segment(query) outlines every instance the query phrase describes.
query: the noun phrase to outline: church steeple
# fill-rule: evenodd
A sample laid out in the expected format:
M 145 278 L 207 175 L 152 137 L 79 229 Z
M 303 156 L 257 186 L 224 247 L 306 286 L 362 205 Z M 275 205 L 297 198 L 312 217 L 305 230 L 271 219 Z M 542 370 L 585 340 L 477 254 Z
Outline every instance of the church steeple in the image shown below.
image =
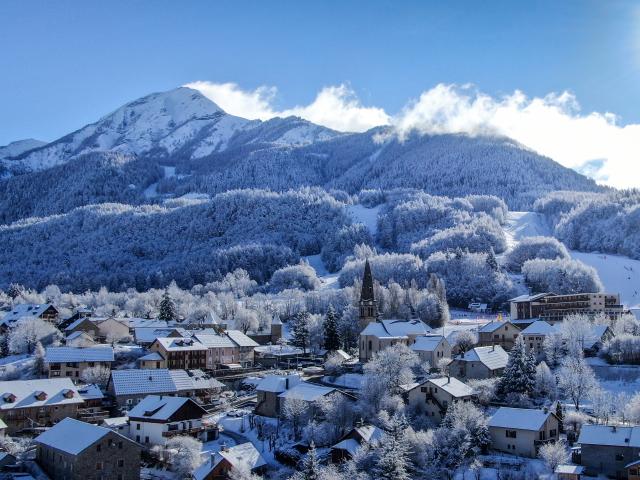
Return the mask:
M 362 331 L 368 324 L 377 320 L 378 313 L 377 310 L 377 303 L 374 294 L 374 283 L 370 265 L 367 258 L 365 262 L 364 274 L 362 283 L 361 296 L 359 303 L 359 316 L 360 330 Z

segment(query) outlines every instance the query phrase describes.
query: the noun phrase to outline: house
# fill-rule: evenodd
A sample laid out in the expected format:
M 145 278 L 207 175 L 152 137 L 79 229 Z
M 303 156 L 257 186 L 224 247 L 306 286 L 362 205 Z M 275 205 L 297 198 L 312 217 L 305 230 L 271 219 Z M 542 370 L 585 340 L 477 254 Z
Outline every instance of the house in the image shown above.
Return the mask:
M 531 458 L 537 457 L 539 447 L 545 443 L 557 441 L 559 437 L 559 421 L 555 414 L 547 409 L 529 409 L 506 407 L 500 407 L 489 420 L 488 424 L 492 449 L 520 456 Z
M 316 414 L 316 403 L 321 399 L 331 394 L 339 391 L 337 389 L 307 382 L 301 381 L 278 395 L 279 400 L 277 404 L 278 410 L 278 414 L 282 414 L 282 407 L 289 399 L 301 400 L 305 402 L 312 416 Z
M 275 345 L 282 337 L 282 332 L 283 326 L 282 322 L 278 316 L 273 318 L 268 330 L 263 330 L 255 332 L 248 332 L 247 335 L 253 340 L 260 345 L 266 345 L 270 344 Z
M 567 316 L 573 314 L 584 314 L 592 317 L 598 314 L 603 314 L 612 319 L 618 318 L 627 311 L 620 302 L 620 294 L 602 293 L 586 293 L 562 295 L 558 295 L 551 293 L 541 293 L 534 295 L 522 295 L 510 300 L 511 306 L 511 319 L 527 319 L 538 318 L 552 324 L 560 322 Z
M 163 320 L 147 318 L 129 317 L 121 318 L 121 320 L 129 326 L 129 332 L 132 336 L 137 328 L 154 328 L 159 329 L 163 328 L 166 329 L 174 327 L 167 322 L 168 321 Z
M 521 329 L 508 321 L 493 321 L 486 324 L 478 329 L 478 342 L 479 346 L 484 346 L 499 345 L 506 350 L 510 350 L 513 346 L 517 337 L 520 333 Z
M 626 474 L 626 478 L 629 480 L 640 480 L 640 460 L 636 460 L 636 461 L 630 463 L 625 466 Z
M 146 347 L 150 346 L 157 338 L 168 338 L 166 337 L 174 338 L 187 336 L 185 331 L 183 329 L 172 327 L 163 328 L 151 327 L 138 327 L 133 330 L 134 343 Z
M 450 374 L 456 377 L 464 379 L 483 379 L 496 377 L 501 375 L 508 362 L 508 353 L 500 346 L 484 346 L 482 347 L 476 347 L 455 357 L 448 367 Z
M 46 348 L 44 361 L 48 371 L 50 378 L 59 377 L 70 377 L 76 379 L 80 378 L 82 374 L 86 369 L 96 367 L 102 367 L 110 370 L 114 359 L 114 352 L 112 347 L 106 346 L 79 348 L 66 346 L 64 347 L 50 347 Z
M 41 319 L 55 324 L 57 322 L 59 314 L 57 309 L 51 304 L 47 303 L 45 304 L 16 304 L 0 321 L 0 331 L 5 331 L 8 329 L 14 328 L 20 321 L 27 319 Z
M 114 417 L 106 418 L 103 420 L 101 425 L 106 428 L 113 430 L 123 435 L 128 436 L 129 434 L 129 418 L 126 416 L 119 417 Z
M 81 317 L 76 320 L 68 325 L 64 330 L 64 334 L 68 336 L 76 332 L 83 332 L 90 336 L 92 339 L 96 339 L 99 333 L 99 330 L 95 323 L 86 317 Z
M 563 464 L 557 466 L 554 472 L 556 474 L 557 480 L 581 480 L 582 476 L 584 473 L 584 467 L 576 465 Z
M 66 346 L 80 348 L 93 346 L 97 344 L 92 337 L 87 333 L 83 331 L 77 331 L 72 333 L 65 338 L 65 342 Z
M 239 330 L 226 330 L 225 333 L 232 341 L 236 345 L 236 349 L 238 353 L 238 360 L 233 363 L 238 363 L 245 367 L 249 367 L 253 365 L 254 361 L 254 350 L 259 344 L 241 331 Z
M 165 361 L 166 368 L 173 369 L 202 369 L 207 368 L 206 360 L 207 348 L 198 341 L 192 338 L 174 337 L 162 337 L 156 339 L 150 347 L 150 351 L 159 353 Z
M 262 474 L 266 468 L 267 463 L 255 446 L 250 441 L 242 444 L 231 447 L 224 447 L 218 452 L 211 454 L 209 459 L 197 468 L 192 475 L 193 480 L 209 480 L 228 479 L 231 469 L 245 469 L 255 474 Z
M 447 377 L 434 378 L 428 379 L 421 383 L 409 385 L 405 390 L 405 395 L 408 404 L 416 411 L 424 413 L 434 424 L 439 425 L 444 418 L 448 407 L 455 401 L 470 402 L 475 399 L 475 392 L 471 387 L 454 377 L 446 376 Z
M 224 387 L 222 383 L 209 377 L 200 370 L 192 370 L 188 371 L 182 370 L 154 369 L 130 369 L 126 370 L 113 370 L 107 386 L 108 391 L 116 401 L 117 405 L 121 407 L 130 407 L 138 403 L 149 394 L 190 397 L 202 403 L 210 403 Z
M 256 386 L 256 404 L 254 411 L 256 415 L 271 417 L 278 417 L 280 410 L 280 400 L 279 395 L 288 390 L 302 381 L 299 375 L 292 374 L 287 376 L 279 375 L 269 375 L 263 378 Z
M 137 361 L 139 368 L 144 369 L 156 369 L 167 368 L 166 361 L 160 353 L 156 352 L 151 352 L 139 358 L 138 357 Z
M 428 362 L 432 368 L 438 367 L 438 363 L 443 359 L 451 357 L 452 351 L 451 343 L 443 336 L 431 335 L 417 337 L 414 343 L 410 347 L 419 357 L 422 362 Z
M 577 442 L 580 447 L 581 464 L 585 467 L 585 474 L 592 476 L 607 476 L 617 478 L 627 478 L 627 466 L 637 460 L 640 454 L 640 426 L 624 426 L 592 425 L 584 424 L 581 429 Z
M 99 386 L 94 384 L 90 384 L 77 387 L 78 392 L 84 403 L 83 407 L 78 412 L 78 419 L 88 423 L 100 423 L 105 419 L 109 417 L 109 412 L 105 408 L 104 402 L 105 398 Z
M 586 356 L 596 356 L 606 341 L 607 341 L 613 337 L 613 332 L 609 326 L 603 325 L 592 325 L 589 336 L 584 340 L 583 349 Z
M 360 334 L 360 361 L 365 362 L 369 360 L 378 352 L 392 345 L 400 343 L 409 346 L 413 345 L 418 337 L 427 335 L 431 333 L 431 328 L 419 320 L 379 320 L 368 324 Z
M 379 445 L 382 440 L 384 435 L 384 431 L 373 425 L 358 425 L 340 439 L 340 441 L 331 447 L 331 462 L 337 463 L 353 458 L 358 449 L 365 446 L 372 447 Z
M 93 319 L 93 323 L 98 327 L 97 339 L 104 342 L 111 343 L 129 339 L 131 338 L 128 325 L 124 319 L 117 319 L 113 317 L 102 319 Z
M 189 435 L 206 442 L 216 439 L 218 430 L 216 424 L 204 422 L 203 418 L 208 413 L 205 409 L 190 398 L 156 395 L 149 395 L 142 400 L 128 412 L 129 422 L 129 436 L 137 442 L 146 446 L 159 445 L 164 445 L 168 439 L 178 435 Z
M 218 332 L 208 329 L 201 332 L 194 332 L 194 339 L 206 348 L 206 368 L 211 369 L 216 369 L 222 366 L 236 365 L 241 366 L 252 366 L 254 363 L 254 349 L 260 345 L 239 330 L 231 330 Z
M 0 381 L 0 417 L 7 426 L 7 433 L 12 434 L 18 431 L 35 427 L 51 426 L 66 417 L 76 418 L 78 414 L 78 409 L 85 404 L 79 393 L 70 378 L 51 378 L 53 379 Z
M 90 424 L 70 418 L 66 418 L 34 439 L 37 449 L 36 461 L 51 478 L 61 479 L 78 480 L 107 478 L 115 480 L 136 480 L 140 478 L 140 472 L 141 450 L 140 446 L 115 431 L 99 426 Z
M 521 331 L 521 335 L 525 344 L 527 351 L 532 351 L 538 361 L 544 357 L 544 341 L 547 336 L 560 332 L 558 326 L 550 324 L 544 321 L 536 321 Z

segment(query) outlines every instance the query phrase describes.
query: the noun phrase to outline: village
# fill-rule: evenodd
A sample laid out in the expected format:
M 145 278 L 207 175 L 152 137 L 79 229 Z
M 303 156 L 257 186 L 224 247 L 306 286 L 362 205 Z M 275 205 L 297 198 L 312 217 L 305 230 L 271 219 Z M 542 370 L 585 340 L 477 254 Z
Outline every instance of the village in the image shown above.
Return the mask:
M 326 315 L 323 344 L 312 349 L 302 327 L 292 319 L 273 319 L 268 332 L 232 329 L 213 314 L 198 323 L 177 320 L 170 297 L 165 293 L 158 318 L 98 317 L 81 305 L 67 318 L 61 318 L 55 304 L 16 304 L 0 321 L 4 339 L 27 325 L 45 324 L 61 333 L 62 341 L 54 345 L 33 345 L 33 372 L 0 382 L 1 472 L 6 478 L 83 479 L 193 478 L 197 480 L 256 478 L 325 478 L 316 475 L 358 470 L 375 451 L 374 478 L 388 478 L 395 469 L 422 469 L 450 478 L 555 478 L 567 480 L 596 477 L 640 479 L 640 401 L 630 397 L 606 401 L 589 365 L 602 364 L 601 350 L 633 316 L 614 293 L 557 294 L 539 293 L 511 298 L 508 311 L 489 313 L 485 304 L 472 303 L 466 311 L 440 328 L 432 328 L 417 318 L 380 319 L 371 269 L 367 261 L 361 285 L 358 351 L 342 350 L 332 312 Z M 391 457 L 385 473 L 384 455 Z M 427 431 L 435 438 L 420 438 Z

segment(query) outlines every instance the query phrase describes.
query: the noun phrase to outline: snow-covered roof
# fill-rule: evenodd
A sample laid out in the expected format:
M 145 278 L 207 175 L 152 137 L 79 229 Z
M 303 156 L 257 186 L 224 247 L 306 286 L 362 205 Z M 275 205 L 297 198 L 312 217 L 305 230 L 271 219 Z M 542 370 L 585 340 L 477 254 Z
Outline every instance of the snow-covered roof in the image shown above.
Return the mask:
M 585 470 L 583 466 L 574 465 L 570 465 L 564 464 L 565 465 L 560 465 L 556 467 L 554 473 L 559 474 L 577 474 L 579 475 L 584 474 L 584 470 Z
M 194 471 L 193 476 L 194 480 L 204 480 L 211 471 L 217 466 L 220 461 L 225 460 L 233 467 L 245 466 L 252 471 L 257 469 L 266 465 L 267 463 L 255 446 L 250 442 L 234 446 L 216 453 Z
M 34 304 L 26 303 L 24 304 L 19 304 L 14 306 L 12 310 L 5 314 L 0 324 L 4 325 L 11 326 L 23 318 L 38 318 L 49 308 L 54 306 L 48 303 L 44 304 Z
M 335 391 L 335 388 L 327 387 L 306 382 L 300 382 L 295 385 L 286 391 L 285 391 L 279 395 L 280 398 L 291 399 L 300 399 L 309 402 L 313 402 Z
M 440 344 L 445 338 L 445 337 L 437 335 L 429 335 L 427 336 L 421 336 L 417 337 L 415 342 L 410 348 L 415 351 L 434 351 Z
M 581 427 L 580 434 L 578 440 L 578 444 L 584 444 L 608 446 L 619 446 L 640 447 L 640 427 L 624 426 L 590 425 L 586 424 Z
M 489 420 L 488 425 L 490 427 L 506 428 L 515 429 L 537 431 L 542 427 L 552 412 L 548 410 L 547 411 L 536 409 L 529 409 L 506 407 L 500 407 Z
M 522 330 L 521 334 L 526 335 L 549 335 L 558 331 L 558 329 L 555 325 L 551 325 L 544 321 L 535 321 L 530 325 L 523 330 Z
M 182 391 L 201 389 L 220 388 L 225 386 L 213 378 L 206 378 L 203 372 L 195 370 L 194 371 L 159 369 L 129 369 L 127 370 L 114 370 L 111 374 L 111 380 L 113 387 L 116 396 L 126 395 L 155 394 L 176 393 Z
M 241 347 L 256 347 L 260 345 L 250 338 L 241 331 L 239 330 L 227 330 L 226 333 L 231 340 Z
M 49 379 L 25 380 L 4 381 L 0 382 L 0 410 L 8 410 L 24 408 L 44 407 L 65 404 L 78 404 L 84 402 L 70 378 L 53 378 Z M 38 400 L 35 396 L 35 392 L 44 392 L 45 395 L 42 400 Z
M 177 330 L 174 328 L 167 328 L 145 327 L 138 327 L 134 329 L 134 338 L 137 343 L 152 343 L 156 338 L 169 336 L 171 333 Z
M 82 323 L 86 321 L 90 323 L 91 323 L 91 320 L 87 317 L 80 317 L 74 321 L 65 328 L 65 332 L 71 332 L 78 326 Z
M 301 379 L 299 375 L 292 374 L 287 376 L 279 375 L 269 375 L 262 379 L 256 386 L 256 391 L 261 391 L 275 393 L 279 393 L 284 392 L 287 388 L 287 378 L 288 382 L 289 388 L 296 384 L 300 383 Z
M 107 428 L 87 423 L 67 417 L 34 439 L 35 442 L 44 445 L 49 446 L 73 455 L 77 455 L 85 450 L 108 434 L 113 432 L 129 443 L 134 443 L 125 437 Z
M 84 340 L 91 341 L 93 342 L 93 338 L 90 335 L 83 331 L 76 331 L 66 336 L 66 340 L 67 342 L 77 340 L 75 339 L 83 338 Z
M 136 360 L 141 361 L 160 361 L 164 360 L 164 359 L 160 353 L 156 352 L 151 352 L 139 358 Z
M 168 351 L 202 351 L 208 348 L 198 341 L 192 338 L 172 337 L 165 337 L 163 338 L 156 338 L 155 342 L 160 344 Z
M 200 415 L 192 418 L 200 418 L 208 412 L 194 402 L 190 398 L 182 397 L 167 396 L 149 395 L 129 411 L 128 415 L 130 419 L 134 419 L 167 421 L 186 404 L 192 403 L 200 410 Z M 188 418 L 181 418 L 182 421 Z
M 331 447 L 332 449 L 343 450 L 347 451 L 352 456 L 354 456 L 360 446 L 360 445 L 355 439 L 346 439 L 339 442 Z
M 509 300 L 511 302 L 517 303 L 522 302 L 526 302 L 538 300 L 545 297 L 546 296 L 551 295 L 548 293 L 537 293 L 539 294 L 531 295 L 527 294 L 516 297 Z
M 169 328 L 170 326 L 168 322 L 163 320 L 154 319 L 138 318 L 133 317 L 131 318 L 122 318 L 121 320 L 127 324 L 131 330 L 132 329 L 147 327 L 148 328 Z
M 194 338 L 207 348 L 224 348 L 226 347 L 231 348 L 236 347 L 232 340 L 228 337 L 224 335 L 212 334 L 207 334 L 195 333 Z
M 364 441 L 370 444 L 376 443 L 381 440 L 384 434 L 383 430 L 375 426 L 371 425 L 364 425 L 355 427 L 355 431 L 362 437 Z
M 82 399 L 86 401 L 87 400 L 94 400 L 103 399 L 104 395 L 101 390 L 99 386 L 94 384 L 87 384 L 89 385 L 78 386 L 78 392 Z
M 481 362 L 488 368 L 491 370 L 495 370 L 506 367 L 508 360 L 508 353 L 499 345 L 497 346 L 492 346 L 476 347 L 456 357 L 456 361 L 475 362 Z
M 374 336 L 378 338 L 406 338 L 412 335 L 427 335 L 431 330 L 431 328 L 419 320 L 381 320 L 379 321 L 369 323 L 361 333 L 361 335 L 367 335 Z
M 46 348 L 45 357 L 45 363 L 83 362 L 114 362 L 114 349 L 110 346 L 88 347 L 83 348 L 79 347 L 70 347 L 50 347 Z
M 129 420 L 130 419 L 126 416 L 123 416 L 119 417 L 104 418 L 102 422 L 103 424 L 106 428 L 112 428 L 110 429 L 116 428 L 127 425 Z
M 474 389 L 454 377 L 442 377 L 440 378 L 435 378 L 429 379 L 421 385 L 425 385 L 429 383 L 440 388 L 454 397 L 461 398 L 474 395 Z
M 593 347 L 602 341 L 605 334 L 611 329 L 605 325 L 593 325 L 590 330 L 589 334 L 584 340 L 584 348 L 588 349 Z
M 511 322 L 503 321 L 491 321 L 478 329 L 478 332 L 485 333 L 491 333 L 498 329 L 504 325 Z

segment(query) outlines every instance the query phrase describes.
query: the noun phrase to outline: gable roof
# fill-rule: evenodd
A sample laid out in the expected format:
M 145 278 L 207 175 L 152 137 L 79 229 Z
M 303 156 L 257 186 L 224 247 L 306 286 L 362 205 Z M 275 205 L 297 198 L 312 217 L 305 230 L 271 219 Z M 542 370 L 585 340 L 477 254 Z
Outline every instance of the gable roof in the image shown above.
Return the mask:
M 213 333 L 194 333 L 194 338 L 207 348 L 222 348 L 227 347 L 231 348 L 236 346 L 230 338 L 226 336 Z
M 143 327 L 152 328 L 170 328 L 169 322 L 163 320 L 132 317 L 126 317 L 120 319 L 124 322 L 132 329 Z
M 509 302 L 519 303 L 520 302 L 526 302 L 535 301 L 543 298 L 547 296 L 552 295 L 551 293 L 537 293 L 539 294 L 529 295 L 530 294 L 521 295 L 517 297 L 510 299 Z
M 608 446 L 631 447 L 640 447 L 640 427 L 623 426 L 593 425 L 583 424 L 577 443 L 582 444 Z
M 497 345 L 498 346 L 492 346 L 476 347 L 460 355 L 455 358 L 456 361 L 475 362 L 480 362 L 491 370 L 495 370 L 506 367 L 508 360 L 508 354 L 501 346 Z
M 169 421 L 173 415 L 187 407 L 199 412 L 199 416 L 196 415 L 191 418 L 200 418 L 208 412 L 191 399 L 186 397 L 162 396 L 154 395 L 150 395 L 146 397 L 128 412 L 129 419 L 136 418 L 134 419 L 150 420 Z
M 151 327 L 136 327 L 134 330 L 134 338 L 136 343 L 153 343 L 157 338 L 162 337 L 167 337 L 174 333 L 179 333 L 177 329 L 168 327 L 163 328 Z
M 186 371 L 182 370 L 154 369 L 129 369 L 112 371 L 110 381 L 116 396 L 147 394 L 163 394 L 176 393 L 190 390 L 213 389 L 224 388 L 223 384 L 213 378 L 207 378 L 203 371 L 195 370 Z
M 94 400 L 103 399 L 104 395 L 101 390 L 99 386 L 95 384 L 87 384 L 89 385 L 78 386 L 78 392 L 82 399 L 86 401 L 87 400 Z
M 510 325 L 519 330 L 519 328 L 514 325 L 509 321 L 491 321 L 478 329 L 478 332 L 483 333 L 491 333 L 498 329 L 506 324 Z
M 47 309 L 51 307 L 55 308 L 52 304 L 48 303 L 44 304 L 36 304 L 27 303 L 23 304 L 17 304 L 7 313 L 4 316 L 0 322 L 0 324 L 8 326 L 16 325 L 15 323 L 24 318 L 39 318 Z
M 10 410 L 24 408 L 42 407 L 65 404 L 79 404 L 84 403 L 76 387 L 73 383 L 70 378 L 53 378 L 49 379 L 4 381 L 0 382 L 0 410 Z M 45 392 L 46 398 L 42 400 L 38 400 L 35 396 L 35 392 Z M 14 401 L 7 401 L 8 393 L 16 397 Z M 63 394 L 68 392 L 68 397 Z
M 236 344 L 241 347 L 255 347 L 260 345 L 250 338 L 241 331 L 239 330 L 227 330 L 226 333 L 229 338 Z
M 468 385 L 454 377 L 448 376 L 450 377 L 431 378 L 422 384 L 430 383 L 440 388 L 454 397 L 459 398 L 471 396 L 475 394 L 474 389 Z
M 524 335 L 547 335 L 558 332 L 558 328 L 554 325 L 552 325 L 544 321 L 539 320 L 535 321 L 521 332 Z
M 86 322 L 90 325 L 96 330 L 98 330 L 97 326 L 88 318 L 90 317 L 80 317 L 71 323 L 65 328 L 65 332 L 71 332 L 77 328 L 81 324 Z
M 415 351 L 434 351 L 442 342 L 446 340 L 445 337 L 437 335 L 426 335 L 417 337 L 415 342 L 410 348 Z
M 143 361 L 160 361 L 164 360 L 164 359 L 160 353 L 153 351 L 137 359 L 138 362 Z
M 192 338 L 174 337 L 159 337 L 153 342 L 159 344 L 168 351 L 199 351 L 206 350 L 206 347 L 198 341 Z
M 488 426 L 492 427 L 516 429 L 538 431 L 544 424 L 550 415 L 555 415 L 549 410 L 529 409 L 506 407 L 500 407 L 488 421 Z
M 222 450 L 214 455 L 210 456 L 210 459 L 205 462 L 194 471 L 193 476 L 194 480 L 203 480 L 222 460 L 226 460 L 232 467 L 246 466 L 249 470 L 253 471 L 266 465 L 267 463 L 255 446 L 250 441 L 242 444 L 231 447 L 226 450 Z
M 67 417 L 34 439 L 36 443 L 48 446 L 73 455 L 78 455 L 111 432 L 130 444 L 136 444 L 129 439 L 110 429 L 103 427 L 87 423 Z
M 369 323 L 361 333 L 361 335 L 370 335 L 379 338 L 408 338 L 409 335 L 427 335 L 432 329 L 421 321 L 419 320 L 380 320 L 378 321 Z
M 301 399 L 308 402 L 313 402 L 337 390 L 335 388 L 327 387 L 306 382 L 303 381 L 298 383 L 289 389 L 278 395 L 281 398 L 290 399 L 292 398 Z
M 79 347 L 67 347 L 48 347 L 45 351 L 45 363 L 83 362 L 114 362 L 114 349 L 110 346 L 88 347 L 83 348 Z
M 263 378 L 256 386 L 256 390 L 273 393 L 280 393 L 287 390 L 287 381 L 288 379 L 289 388 L 302 381 L 299 375 L 293 374 L 287 376 L 281 375 L 269 375 Z

